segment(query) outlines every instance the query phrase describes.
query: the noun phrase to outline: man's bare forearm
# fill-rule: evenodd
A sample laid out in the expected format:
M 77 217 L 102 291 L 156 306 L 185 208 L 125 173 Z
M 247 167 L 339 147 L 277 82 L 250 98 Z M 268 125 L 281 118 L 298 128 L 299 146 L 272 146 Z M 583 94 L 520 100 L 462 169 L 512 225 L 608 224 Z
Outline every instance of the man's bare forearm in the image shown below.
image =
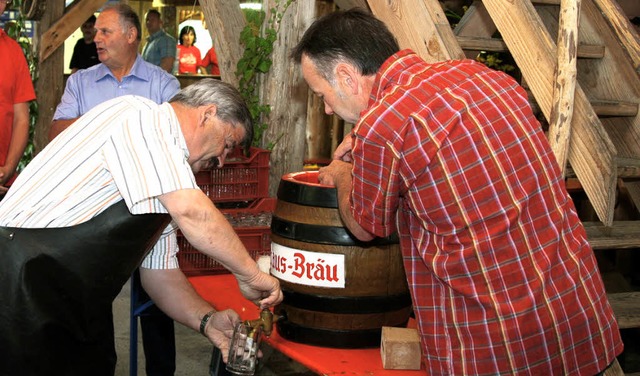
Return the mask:
M 49 141 L 53 140 L 55 137 L 71 125 L 77 119 L 60 119 L 58 120 L 54 120 L 51 124 L 49 134 Z

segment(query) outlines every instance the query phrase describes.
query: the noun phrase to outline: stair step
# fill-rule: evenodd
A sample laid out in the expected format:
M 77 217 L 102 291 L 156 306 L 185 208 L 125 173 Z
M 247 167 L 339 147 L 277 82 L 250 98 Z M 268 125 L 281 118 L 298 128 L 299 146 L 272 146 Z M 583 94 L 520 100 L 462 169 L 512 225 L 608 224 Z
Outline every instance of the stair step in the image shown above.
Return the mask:
M 617 171 L 617 177 L 621 179 L 636 179 L 640 178 L 640 158 L 634 157 L 633 158 L 627 157 L 616 157 Z M 572 180 L 571 183 L 571 189 L 582 189 L 576 177 L 575 171 L 570 167 L 572 166 L 567 166 L 565 176 L 568 180 Z M 566 187 L 569 189 L 569 186 Z M 637 206 L 640 208 L 640 205 Z
M 640 328 L 640 292 L 625 292 L 621 293 L 613 293 L 607 294 L 608 299 L 613 310 L 619 326 L 621 329 L 636 328 Z
M 640 221 L 614 221 L 613 226 L 609 227 L 604 226 L 601 222 L 583 222 L 587 234 L 587 238 L 591 246 L 594 250 L 617 249 L 636 248 L 640 248 Z
M 638 113 L 639 104 L 632 102 L 615 101 L 601 100 L 596 99 L 594 100 L 590 100 L 591 105 L 598 116 L 606 117 L 610 116 L 614 116 L 635 117 Z
M 631 179 L 640 177 L 640 158 L 635 158 L 617 157 L 616 162 L 618 167 L 617 172 L 619 178 L 627 179 L 627 178 Z
M 590 99 L 589 102 L 597 116 L 602 117 L 635 117 L 638 113 L 640 106 L 640 104 L 633 102 L 618 101 L 595 99 Z M 534 113 L 540 113 L 542 111 L 535 100 L 529 100 Z M 521 84 L 527 92 L 529 98 L 534 98 L 533 93 L 529 90 L 526 81 Z
M 464 50 L 498 52 L 507 52 L 508 50 L 506 44 L 502 39 L 496 38 L 485 38 L 462 36 L 457 36 L 456 38 L 460 46 Z M 577 56 L 580 58 L 585 58 L 596 59 L 604 57 L 605 51 L 605 46 L 601 45 L 583 44 L 578 44 Z

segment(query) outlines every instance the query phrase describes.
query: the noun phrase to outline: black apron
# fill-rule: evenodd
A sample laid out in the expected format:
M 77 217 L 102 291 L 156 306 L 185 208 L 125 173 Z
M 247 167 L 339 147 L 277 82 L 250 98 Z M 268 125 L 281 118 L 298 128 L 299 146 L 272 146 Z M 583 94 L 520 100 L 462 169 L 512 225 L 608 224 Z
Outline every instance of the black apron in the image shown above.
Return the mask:
M 116 360 L 112 311 L 112 303 L 132 273 L 139 265 L 170 221 L 170 216 L 166 214 L 131 215 L 123 200 L 87 222 L 74 226 L 62 228 L 30 229 L 0 227 L 0 376 L 69 375 L 114 375 Z

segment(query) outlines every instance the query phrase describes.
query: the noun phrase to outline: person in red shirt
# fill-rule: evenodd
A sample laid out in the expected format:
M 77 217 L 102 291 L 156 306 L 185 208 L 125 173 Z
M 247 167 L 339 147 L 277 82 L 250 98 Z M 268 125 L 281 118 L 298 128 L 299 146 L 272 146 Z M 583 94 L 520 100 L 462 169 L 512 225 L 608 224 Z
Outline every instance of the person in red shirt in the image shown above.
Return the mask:
M 179 38 L 178 53 L 178 74 L 193 74 L 200 73 L 205 74 L 206 72 L 202 66 L 202 62 L 200 50 L 194 45 L 196 41 L 196 36 L 195 29 L 191 26 L 184 26 L 181 30 Z
M 310 89 L 324 100 L 326 114 L 335 114 L 356 125 L 336 151 L 330 165 L 319 170 L 319 182 L 336 186 L 341 217 L 350 231 L 361 241 L 398 233 L 425 363 L 428 375 L 487 375 L 510 374 L 551 375 L 596 375 L 610 366 L 623 349 L 619 329 L 607 297 L 595 257 L 571 199 L 566 190 L 559 165 L 529 103 L 525 90 L 511 77 L 472 60 L 453 60 L 429 64 L 410 50 L 402 50 L 385 24 L 370 14 L 358 9 L 332 13 L 314 22 L 291 53 Z
M 35 99 L 35 93 L 26 59 L 19 44 L 0 29 L 0 80 L 0 199 L 4 196 L 16 176 L 16 171 L 18 164 L 22 157 L 28 141 L 30 120 L 29 115 L 29 102 Z M 4 13 L 7 5 L 11 1 L 0 1 L 0 14 Z
M 220 76 L 220 71 L 217 57 L 216 52 L 214 47 L 211 47 L 207 53 L 202 61 L 202 66 L 208 70 L 209 70 L 209 74 L 216 76 Z M 212 67 L 209 69 L 210 65 Z

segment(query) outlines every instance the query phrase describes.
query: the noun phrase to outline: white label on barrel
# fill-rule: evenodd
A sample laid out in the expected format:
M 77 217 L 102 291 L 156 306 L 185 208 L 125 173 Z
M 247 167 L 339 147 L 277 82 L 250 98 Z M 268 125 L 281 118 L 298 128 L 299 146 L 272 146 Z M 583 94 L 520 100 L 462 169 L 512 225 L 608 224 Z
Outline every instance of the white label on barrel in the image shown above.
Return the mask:
M 280 245 L 272 242 L 271 247 L 271 274 L 280 279 L 292 283 L 319 287 L 340 288 L 345 288 L 345 256 L 342 254 L 333 254 L 305 251 Z

